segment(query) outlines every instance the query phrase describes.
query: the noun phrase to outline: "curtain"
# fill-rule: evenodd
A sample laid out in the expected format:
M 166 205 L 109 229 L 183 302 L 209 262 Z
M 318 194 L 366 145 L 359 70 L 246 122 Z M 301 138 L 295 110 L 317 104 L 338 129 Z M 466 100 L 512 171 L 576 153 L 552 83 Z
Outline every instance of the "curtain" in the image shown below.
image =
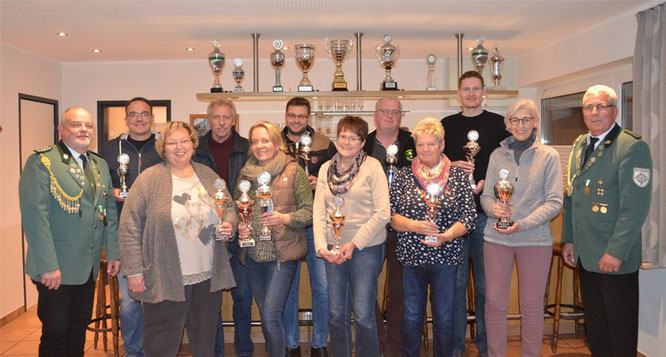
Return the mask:
M 649 145 L 653 161 L 652 186 L 653 193 L 650 210 L 646 221 L 642 229 L 643 245 L 643 261 L 651 267 L 666 267 L 666 175 L 664 171 L 666 167 L 666 71 L 664 62 L 666 58 L 666 17 L 665 12 L 666 2 L 636 14 L 638 26 L 633 61 L 633 94 L 634 100 L 633 107 L 634 129 L 642 136 L 644 141 Z

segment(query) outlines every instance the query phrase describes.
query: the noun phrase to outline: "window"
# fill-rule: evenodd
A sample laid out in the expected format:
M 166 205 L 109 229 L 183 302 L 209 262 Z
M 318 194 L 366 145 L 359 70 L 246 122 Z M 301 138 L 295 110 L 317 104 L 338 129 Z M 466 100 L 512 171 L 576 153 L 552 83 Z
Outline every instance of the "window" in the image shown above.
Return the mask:
M 580 134 L 588 131 L 583 121 L 582 106 L 582 99 L 585 92 L 578 92 L 561 96 L 543 99 L 541 102 L 541 129 L 542 143 L 550 145 L 571 145 Z
M 626 129 L 633 130 L 633 81 L 622 83 L 621 92 L 621 106 L 622 110 L 621 117 L 621 126 Z

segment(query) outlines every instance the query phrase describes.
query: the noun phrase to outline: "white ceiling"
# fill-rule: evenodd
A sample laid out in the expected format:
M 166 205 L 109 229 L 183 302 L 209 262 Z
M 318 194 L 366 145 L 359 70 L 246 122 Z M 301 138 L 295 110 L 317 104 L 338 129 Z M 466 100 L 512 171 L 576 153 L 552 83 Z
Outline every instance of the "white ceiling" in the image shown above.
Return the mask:
M 296 43 L 310 42 L 317 46 L 317 57 L 327 56 L 323 48 L 323 38 L 351 38 L 354 32 L 363 32 L 363 57 L 374 57 L 374 47 L 382 43 L 384 33 L 392 34 L 394 44 L 399 45 L 402 57 L 421 58 L 432 52 L 440 58 L 456 55 L 455 32 L 464 32 L 464 47 L 474 46 L 477 35 L 486 36 L 485 48 L 492 49 L 497 42 L 503 56 L 519 56 L 620 15 L 641 10 L 655 2 L 651 0 L 616 1 L 612 0 L 469 1 L 369 0 L 253 0 L 231 1 L 195 0 L 146 0 L 136 1 L 114 0 L 58 1 L 0 0 L 1 41 L 62 62 L 197 59 L 205 58 L 212 48 L 211 41 L 218 39 L 227 58 L 239 57 L 252 58 L 252 32 L 260 33 L 259 56 L 266 59 L 272 51 L 272 41 L 280 37 L 289 48 Z M 70 35 L 62 38 L 55 34 L 61 31 Z M 93 48 L 100 48 L 102 53 L 92 53 Z M 196 51 L 186 52 L 186 47 L 194 47 Z

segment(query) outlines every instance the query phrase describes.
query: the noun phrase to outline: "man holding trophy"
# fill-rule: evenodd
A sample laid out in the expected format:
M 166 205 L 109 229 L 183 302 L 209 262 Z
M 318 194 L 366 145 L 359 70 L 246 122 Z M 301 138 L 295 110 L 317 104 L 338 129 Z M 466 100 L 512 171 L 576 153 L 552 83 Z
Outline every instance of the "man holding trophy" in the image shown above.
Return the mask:
M 286 144 L 288 155 L 292 156 L 306 172 L 314 195 L 319 170 L 322 164 L 332 158 L 337 151 L 335 145 L 325 136 L 317 132 L 308 124 L 311 108 L 310 102 L 302 97 L 295 97 L 286 102 L 285 127 L 282 132 L 282 136 Z M 313 330 L 311 356 L 327 356 L 328 320 L 328 298 L 326 274 L 323 260 L 317 257 L 314 249 L 313 232 L 312 226 L 305 229 L 308 243 L 308 251 L 306 257 L 311 285 L 312 296 Z M 284 310 L 284 323 L 287 339 L 287 347 L 290 355 L 300 355 L 298 313 L 298 293 L 300 270 L 300 260 L 297 264 L 296 275 Z
M 477 71 L 467 71 L 458 80 L 458 93 L 462 112 L 443 118 L 442 124 L 446 133 L 446 145 L 444 152 L 454 166 L 462 168 L 471 177 L 470 184 L 473 188 L 477 211 L 476 229 L 469 234 L 469 238 L 463 240 L 463 262 L 457 272 L 454 320 L 455 324 L 454 343 L 454 356 L 462 355 L 465 349 L 464 341 L 466 333 L 467 315 L 466 296 L 470 256 L 473 264 L 476 307 L 469 307 L 474 308 L 477 331 L 475 342 L 481 356 L 485 356 L 487 352 L 484 316 L 485 294 L 483 259 L 483 233 L 487 218 L 481 207 L 479 198 L 484 186 L 485 177 L 490 155 L 509 134 L 506 130 L 502 116 L 483 110 L 483 97 L 485 93 L 484 79 Z
M 136 97 L 129 100 L 125 107 L 126 114 L 125 121 L 128 131 L 105 143 L 102 148 L 101 153 L 109 165 L 109 169 L 113 185 L 112 193 L 120 216 L 129 189 L 140 173 L 146 169 L 162 161 L 155 149 L 156 134 L 150 130 L 154 121 L 151 102 L 147 99 L 142 97 Z M 142 311 L 141 304 L 129 296 L 127 280 L 121 273 L 118 277 L 121 296 L 120 297 L 120 327 L 124 348 L 128 357 L 143 356 L 142 337 Z

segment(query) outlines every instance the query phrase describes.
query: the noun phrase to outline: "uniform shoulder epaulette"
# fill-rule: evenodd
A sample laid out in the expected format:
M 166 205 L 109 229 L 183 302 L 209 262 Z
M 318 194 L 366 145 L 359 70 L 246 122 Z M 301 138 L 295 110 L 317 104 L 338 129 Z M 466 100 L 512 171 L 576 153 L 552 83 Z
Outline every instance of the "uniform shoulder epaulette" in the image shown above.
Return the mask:
M 581 134 L 573 141 L 572 146 L 575 146 L 579 141 L 580 140 L 586 135 L 585 133 L 583 134 Z
M 633 137 L 638 140 L 641 140 L 642 138 L 643 137 L 639 134 L 635 132 L 628 129 L 623 129 L 623 133 L 624 132 L 629 135 Z
M 49 151 L 55 146 L 51 145 L 49 145 L 33 150 L 37 153 L 44 153 Z
M 93 151 L 88 151 L 88 153 L 103 159 L 104 157 L 98 153 Z

